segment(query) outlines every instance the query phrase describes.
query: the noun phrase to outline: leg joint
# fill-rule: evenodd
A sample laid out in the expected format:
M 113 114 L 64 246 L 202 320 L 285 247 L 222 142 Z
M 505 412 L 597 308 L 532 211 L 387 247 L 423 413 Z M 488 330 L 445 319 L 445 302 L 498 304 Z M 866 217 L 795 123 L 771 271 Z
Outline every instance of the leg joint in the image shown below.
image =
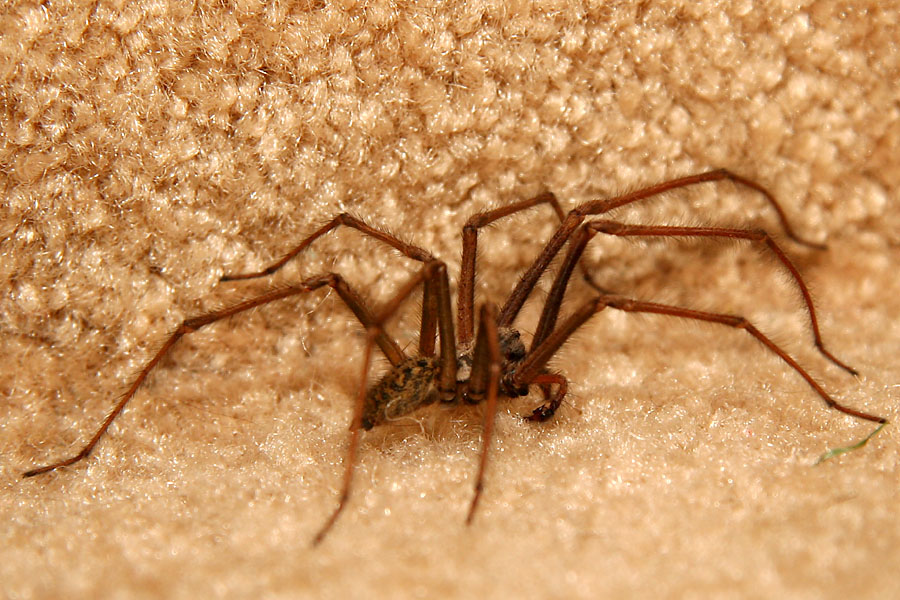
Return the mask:
M 326 285 L 334 289 L 342 286 L 346 287 L 345 280 L 338 274 L 333 272 L 329 272 L 324 274 L 316 276 L 303 280 L 300 285 L 306 291 L 312 291 Z
M 489 220 L 490 214 L 482 212 L 475 214 L 468 218 L 463 227 L 463 233 L 475 234 L 479 228 L 490 222 Z
M 608 295 L 601 295 L 596 298 L 597 307 L 596 310 L 600 310 L 608 306 L 620 310 L 629 311 L 634 309 L 635 305 L 634 301 L 628 298 L 622 296 Z
M 765 229 L 759 228 L 754 228 L 750 230 L 750 234 L 754 235 L 757 240 L 767 242 L 765 243 L 770 243 L 773 241 L 771 236 Z
M 745 317 L 736 315 L 727 315 L 726 318 L 727 319 L 726 323 L 736 328 L 740 329 L 751 330 L 756 329 Z
M 446 263 L 438 258 L 430 257 L 424 261 L 424 268 L 426 272 L 426 278 L 429 278 L 439 273 L 446 273 Z
M 585 227 L 589 228 L 590 231 L 594 233 L 601 233 L 613 235 L 617 235 L 625 230 L 626 226 L 621 223 L 609 220 L 596 220 L 588 223 Z

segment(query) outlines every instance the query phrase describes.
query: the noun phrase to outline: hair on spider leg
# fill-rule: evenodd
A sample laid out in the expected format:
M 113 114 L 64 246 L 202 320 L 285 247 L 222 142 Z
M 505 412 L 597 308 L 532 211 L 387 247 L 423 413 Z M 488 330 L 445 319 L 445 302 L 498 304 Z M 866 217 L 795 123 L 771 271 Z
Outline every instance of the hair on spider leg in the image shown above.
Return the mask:
M 582 260 L 586 248 L 596 237 L 681 238 L 747 242 L 771 252 L 789 273 L 792 284 L 801 294 L 817 351 L 827 360 L 851 373 L 856 371 L 833 356 L 822 341 L 815 309 L 805 281 L 781 243 L 762 229 L 747 227 L 648 225 L 625 223 L 605 218 L 613 209 L 639 203 L 673 190 L 689 188 L 705 183 L 728 182 L 761 195 L 776 214 L 789 243 L 821 249 L 821 245 L 809 242 L 795 234 L 781 205 L 764 186 L 729 171 L 720 169 L 681 177 L 611 197 L 589 200 L 564 213 L 554 194 L 547 192 L 471 216 L 463 227 L 455 319 L 452 308 L 452 293 L 446 264 L 426 250 L 348 213 L 341 213 L 314 231 L 277 261 L 259 272 L 223 275 L 222 282 L 263 278 L 275 273 L 327 233 L 344 226 L 411 259 L 416 269 L 376 311 L 341 273 L 328 271 L 283 283 L 238 302 L 184 319 L 151 357 L 87 443 L 73 456 L 23 473 L 31 477 L 77 463 L 87 457 L 160 362 L 182 338 L 220 320 L 229 319 L 281 300 L 327 290 L 335 293 L 365 331 L 365 344 L 358 375 L 343 476 L 337 505 L 313 538 L 314 545 L 323 540 L 348 505 L 362 431 L 388 425 L 431 405 L 483 405 L 481 447 L 466 523 L 472 523 L 481 499 L 499 399 L 524 397 L 534 388 L 543 396 L 540 405 L 522 416 L 536 423 L 551 419 L 568 396 L 569 379 L 548 366 L 575 333 L 598 312 L 613 311 L 635 315 L 654 315 L 733 329 L 733 337 L 752 337 L 757 343 L 754 352 L 774 355 L 832 409 L 859 419 L 884 424 L 887 419 L 841 404 L 785 349 L 743 316 L 637 299 L 611 292 L 591 281 L 592 290 L 560 315 L 573 272 L 589 277 Z M 542 205 L 552 206 L 559 224 L 500 306 L 485 302 L 476 311 L 475 286 L 479 230 L 502 219 Z M 418 347 L 412 354 L 390 334 L 395 315 L 420 288 L 421 294 Z M 535 330 L 527 346 L 516 324 L 525 305 L 544 276 L 551 282 L 541 304 Z M 391 366 L 370 384 L 369 376 L 376 348 Z

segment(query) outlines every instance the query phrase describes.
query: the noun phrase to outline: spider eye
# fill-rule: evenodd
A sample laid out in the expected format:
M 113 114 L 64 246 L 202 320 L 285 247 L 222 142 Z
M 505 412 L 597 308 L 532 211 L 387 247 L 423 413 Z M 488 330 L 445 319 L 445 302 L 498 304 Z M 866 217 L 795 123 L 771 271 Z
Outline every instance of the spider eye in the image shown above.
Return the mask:
M 514 329 L 507 329 L 500 332 L 500 350 L 503 356 L 509 361 L 521 361 L 526 356 L 526 351 L 519 332 Z

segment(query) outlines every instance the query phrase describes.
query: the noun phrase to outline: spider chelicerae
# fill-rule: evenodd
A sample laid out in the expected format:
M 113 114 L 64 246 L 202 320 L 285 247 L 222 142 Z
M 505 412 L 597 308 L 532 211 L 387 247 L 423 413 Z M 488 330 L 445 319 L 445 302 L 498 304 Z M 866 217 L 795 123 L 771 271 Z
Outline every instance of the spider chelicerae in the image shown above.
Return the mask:
M 275 273 L 320 237 L 342 225 L 389 245 L 422 266 L 378 312 L 372 311 L 339 274 L 328 272 L 260 295 L 234 305 L 184 320 L 146 365 L 85 446 L 75 456 L 23 473 L 27 478 L 73 464 L 87 457 L 151 372 L 180 338 L 216 321 L 274 301 L 330 286 L 368 331 L 361 378 L 353 415 L 342 488 L 337 507 L 313 539 L 320 543 L 348 502 L 361 429 L 367 430 L 436 402 L 473 404 L 486 403 L 480 460 L 467 522 L 472 522 L 481 495 L 498 398 L 527 396 L 530 386 L 537 386 L 545 401 L 524 418 L 540 422 L 551 418 L 567 394 L 568 379 L 547 367 L 549 361 L 572 334 L 595 314 L 608 308 L 629 312 L 658 314 L 715 323 L 746 331 L 798 373 L 830 407 L 854 417 L 884 424 L 886 419 L 842 405 L 823 389 L 795 359 L 741 316 L 695 310 L 667 304 L 643 301 L 610 293 L 594 283 L 586 269 L 581 273 L 596 293 L 559 324 L 558 317 L 568 285 L 590 240 L 598 234 L 626 237 L 719 238 L 750 241 L 766 247 L 789 272 L 804 301 L 816 347 L 829 360 L 852 375 L 857 372 L 834 356 L 823 344 L 812 299 L 799 272 L 777 242 L 765 230 L 748 228 L 696 227 L 628 224 L 590 217 L 673 190 L 707 182 L 728 181 L 760 193 L 773 208 L 787 237 L 799 244 L 818 249 L 825 247 L 804 240 L 794 233 L 781 206 L 766 188 L 749 179 L 721 169 L 674 179 L 612 198 L 587 201 L 565 214 L 555 196 L 550 192 L 468 218 L 462 233 L 462 255 L 455 325 L 451 305 L 451 289 L 445 263 L 425 250 L 344 212 L 303 240 L 283 258 L 262 271 L 222 277 L 222 281 L 256 279 Z M 559 227 L 512 290 L 501 308 L 487 302 L 480 307 L 476 332 L 474 290 L 478 230 L 505 217 L 544 204 L 551 206 L 559 220 Z M 409 357 L 382 326 L 420 285 L 423 289 L 420 335 L 417 354 Z M 524 344 L 514 324 L 520 310 L 556 255 L 568 244 L 567 250 L 556 272 L 529 347 Z M 375 345 L 392 365 L 386 374 L 372 386 L 365 387 Z

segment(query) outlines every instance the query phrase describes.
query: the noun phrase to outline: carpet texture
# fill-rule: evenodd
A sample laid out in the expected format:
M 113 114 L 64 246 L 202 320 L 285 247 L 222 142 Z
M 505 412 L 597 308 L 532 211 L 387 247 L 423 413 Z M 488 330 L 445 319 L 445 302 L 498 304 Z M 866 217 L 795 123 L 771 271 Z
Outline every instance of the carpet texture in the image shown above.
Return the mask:
M 829 247 L 817 252 L 786 239 L 774 212 L 759 194 L 728 183 L 704 184 L 615 212 L 614 219 L 635 223 L 764 228 L 775 236 L 811 286 L 826 347 L 861 371 L 857 379 L 828 363 L 813 347 L 810 321 L 789 275 L 762 243 L 595 238 L 585 263 L 602 285 L 626 296 L 745 316 L 794 356 L 838 401 L 897 421 L 900 341 L 900 166 L 900 28 L 897 2 L 540 2 L 139 2 L 13 2 L 0 15 L 0 330 L 4 359 L 0 368 L 0 595 L 10 598 L 681 597 L 876 598 L 894 595 L 900 555 L 898 429 L 891 424 L 864 448 L 813 467 L 822 451 L 863 439 L 874 426 L 830 410 L 798 374 L 742 330 L 608 310 L 592 318 L 551 363 L 570 379 L 570 397 L 553 420 L 539 426 L 518 419 L 540 402 L 539 395 L 501 403 L 480 508 L 471 527 L 464 523 L 481 447 L 481 408 L 433 409 L 364 434 L 349 504 L 327 539 L 314 549 L 310 541 L 337 504 L 365 336 L 333 291 L 280 301 L 185 336 L 164 359 L 85 462 L 27 480 L 21 472 L 78 452 L 145 363 L 182 320 L 322 272 L 338 271 L 376 308 L 414 273 L 416 264 L 349 229 L 331 233 L 267 281 L 218 283 L 223 274 L 264 269 L 339 211 L 351 212 L 435 253 L 458 276 L 461 226 L 471 214 L 551 189 L 566 207 L 722 166 L 772 189 L 799 235 Z M 499 222 L 479 236 L 478 300 L 500 303 L 557 225 L 545 206 Z M 419 297 L 389 325 L 402 347 L 415 349 Z M 550 284 L 545 277 L 517 324 L 528 339 Z M 564 313 L 591 297 L 586 285 L 576 281 Z

